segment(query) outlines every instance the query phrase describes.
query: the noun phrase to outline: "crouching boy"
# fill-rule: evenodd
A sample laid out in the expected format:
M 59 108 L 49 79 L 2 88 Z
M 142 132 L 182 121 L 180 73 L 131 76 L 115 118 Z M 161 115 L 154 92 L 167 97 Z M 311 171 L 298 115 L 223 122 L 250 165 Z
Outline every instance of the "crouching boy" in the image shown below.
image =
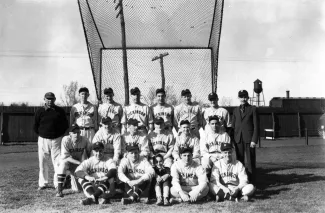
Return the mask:
M 164 166 L 164 159 L 162 155 L 159 154 L 154 157 L 156 164 L 154 168 L 156 175 L 155 181 L 156 179 L 155 185 L 155 189 L 157 201 L 156 205 L 163 205 L 167 206 L 170 204 L 168 198 L 169 198 L 170 182 L 170 168 Z M 162 191 L 163 193 L 163 198 L 165 199 L 162 199 Z

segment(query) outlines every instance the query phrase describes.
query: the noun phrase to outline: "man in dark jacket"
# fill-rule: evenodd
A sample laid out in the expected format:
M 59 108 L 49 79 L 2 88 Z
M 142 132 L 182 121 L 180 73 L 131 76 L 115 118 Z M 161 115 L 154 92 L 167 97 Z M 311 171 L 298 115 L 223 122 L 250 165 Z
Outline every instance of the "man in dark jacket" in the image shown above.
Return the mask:
M 38 140 L 38 151 L 40 172 L 39 173 L 39 186 L 38 191 L 46 188 L 48 184 L 48 162 L 51 155 L 54 171 L 56 166 L 55 163 L 57 158 L 60 154 L 61 142 L 63 136 L 69 126 L 65 111 L 61 108 L 55 105 L 55 95 L 51 92 L 47 92 L 44 97 L 45 105 L 37 110 L 35 117 L 34 129 L 35 133 L 39 135 Z M 57 187 L 57 175 L 55 171 L 54 178 L 54 186 Z
M 234 109 L 233 114 L 232 126 L 234 130 L 235 147 L 236 149 L 237 159 L 245 165 L 247 171 L 248 177 L 250 182 L 254 184 L 255 183 L 256 157 L 255 148 L 258 141 L 259 126 L 258 121 L 259 123 L 258 115 L 256 107 L 252 106 L 247 102 L 249 98 L 247 90 L 242 90 L 238 92 L 238 97 L 242 105 Z

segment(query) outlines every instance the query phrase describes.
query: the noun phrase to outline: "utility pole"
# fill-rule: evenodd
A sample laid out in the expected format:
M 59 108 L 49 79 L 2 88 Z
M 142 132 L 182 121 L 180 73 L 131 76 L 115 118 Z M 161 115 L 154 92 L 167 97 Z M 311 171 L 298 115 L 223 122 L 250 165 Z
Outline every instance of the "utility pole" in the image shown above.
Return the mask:
M 121 26 L 122 42 L 123 64 L 124 76 L 125 100 L 125 105 L 128 105 L 129 103 L 129 84 L 128 73 L 127 58 L 126 43 L 125 24 L 123 8 L 123 0 L 118 0 L 118 3 L 115 8 L 116 11 L 119 7 L 119 11 L 117 15 L 116 14 L 116 18 L 120 17 Z M 116 3 L 116 0 L 114 0 L 114 3 Z
M 167 51 L 166 53 L 160 54 L 160 55 L 153 58 L 152 61 L 154 61 L 160 59 L 161 74 L 162 82 L 162 88 L 165 89 L 165 77 L 164 70 L 163 57 L 168 56 L 169 54 Z

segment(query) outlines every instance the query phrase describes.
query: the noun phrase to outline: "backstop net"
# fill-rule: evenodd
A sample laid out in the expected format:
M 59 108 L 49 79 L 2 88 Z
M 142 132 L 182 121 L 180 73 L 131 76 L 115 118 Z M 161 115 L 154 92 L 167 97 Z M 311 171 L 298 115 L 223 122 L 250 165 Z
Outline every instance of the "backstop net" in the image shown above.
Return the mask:
M 127 64 L 130 89 L 136 86 L 140 88 L 145 103 L 152 104 L 155 89 L 162 86 L 161 72 L 164 71 L 165 79 L 165 87 L 171 103 L 176 104 L 180 97 L 181 90 L 189 88 L 195 101 L 202 102 L 207 102 L 207 95 L 212 91 L 216 91 L 217 86 L 218 58 L 223 7 L 223 0 L 207 0 L 203 1 L 193 0 L 122 0 L 125 25 Z M 97 98 L 101 101 L 103 88 L 110 87 L 114 89 L 115 99 L 121 103 L 125 102 L 124 79 L 122 48 L 122 38 L 120 18 L 115 17 L 119 10 L 115 10 L 119 0 L 115 3 L 111 0 L 78 0 L 90 60 L 96 91 Z M 164 59 L 152 60 L 162 54 Z

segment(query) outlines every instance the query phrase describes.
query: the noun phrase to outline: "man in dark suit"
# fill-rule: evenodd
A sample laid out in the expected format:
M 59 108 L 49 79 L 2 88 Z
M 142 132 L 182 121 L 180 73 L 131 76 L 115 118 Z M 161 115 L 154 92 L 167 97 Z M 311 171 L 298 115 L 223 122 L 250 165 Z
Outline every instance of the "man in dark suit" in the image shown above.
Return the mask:
M 256 156 L 255 147 L 258 142 L 259 126 L 258 121 L 259 123 L 258 115 L 256 107 L 252 106 L 247 102 L 249 98 L 247 90 L 242 90 L 238 92 L 238 97 L 241 103 L 240 106 L 235 108 L 233 112 L 232 126 L 234 130 L 235 150 L 236 148 L 237 159 L 245 165 L 247 172 L 249 180 L 251 183 L 255 184 Z

